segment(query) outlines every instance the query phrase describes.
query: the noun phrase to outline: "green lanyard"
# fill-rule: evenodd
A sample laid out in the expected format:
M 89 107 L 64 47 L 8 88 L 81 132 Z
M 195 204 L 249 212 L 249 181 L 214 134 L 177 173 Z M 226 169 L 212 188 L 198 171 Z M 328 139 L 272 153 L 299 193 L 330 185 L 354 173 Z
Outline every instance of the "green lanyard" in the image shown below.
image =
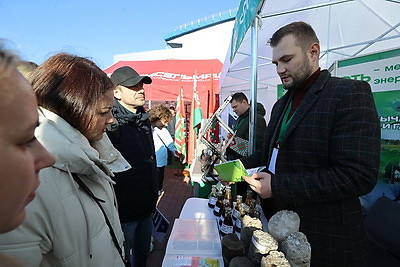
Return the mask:
M 293 119 L 293 113 L 292 115 L 288 120 L 289 115 L 292 105 L 292 99 L 288 100 L 290 101 L 288 106 L 286 110 L 281 124 L 279 136 L 278 141 L 278 143 L 281 143 L 283 137 L 287 129 L 289 124 L 290 124 L 292 117 Z
M 235 124 L 234 131 L 237 131 L 243 122 L 243 118 L 239 123 Z

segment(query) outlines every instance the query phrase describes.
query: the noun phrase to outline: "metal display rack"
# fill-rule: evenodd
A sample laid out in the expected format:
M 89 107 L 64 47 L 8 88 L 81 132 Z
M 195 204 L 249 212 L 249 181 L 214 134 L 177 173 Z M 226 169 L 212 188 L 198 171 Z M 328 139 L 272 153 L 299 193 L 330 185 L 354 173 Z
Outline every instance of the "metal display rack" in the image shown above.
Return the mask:
M 216 179 L 212 176 L 214 164 L 218 162 L 226 162 L 225 152 L 227 148 L 232 141 L 236 133 L 224 122 L 220 116 L 223 111 L 231 101 L 232 96 L 228 96 L 221 105 L 207 122 L 200 132 L 200 142 L 204 144 L 207 149 L 206 154 L 203 153 L 201 157 L 205 157 L 205 163 L 202 164 L 201 170 L 203 174 L 201 179 L 205 182 L 207 182 L 206 176 L 211 176 L 215 181 Z M 207 134 L 211 128 L 216 122 L 217 124 L 228 132 L 228 136 L 232 136 L 229 139 L 217 144 L 213 143 L 207 139 Z

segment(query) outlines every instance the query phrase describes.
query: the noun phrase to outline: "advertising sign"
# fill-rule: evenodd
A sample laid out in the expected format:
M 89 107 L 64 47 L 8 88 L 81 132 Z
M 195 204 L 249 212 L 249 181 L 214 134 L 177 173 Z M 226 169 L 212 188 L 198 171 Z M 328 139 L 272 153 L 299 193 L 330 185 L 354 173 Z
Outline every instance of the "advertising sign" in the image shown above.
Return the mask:
M 400 48 L 390 50 L 340 61 L 337 62 L 333 70 L 334 76 L 358 80 L 362 80 L 368 82 L 372 89 L 380 121 L 381 131 L 381 156 L 378 183 L 374 190 L 369 194 L 362 198 L 363 206 L 367 209 L 374 203 L 376 199 L 383 195 L 393 199 L 400 194 Z

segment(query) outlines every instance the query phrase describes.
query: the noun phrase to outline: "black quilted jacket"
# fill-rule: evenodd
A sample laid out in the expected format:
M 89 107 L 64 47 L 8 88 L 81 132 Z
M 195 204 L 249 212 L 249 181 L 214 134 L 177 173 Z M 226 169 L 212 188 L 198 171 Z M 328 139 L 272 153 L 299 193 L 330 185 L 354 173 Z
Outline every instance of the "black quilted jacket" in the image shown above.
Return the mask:
M 135 115 L 122 106 L 115 99 L 114 103 L 113 114 L 116 123 L 109 128 L 107 133 L 114 145 L 131 165 L 131 169 L 125 172 L 115 174 L 114 180 L 116 183 L 115 188 L 118 204 L 120 219 L 122 223 L 131 222 L 144 217 L 148 216 L 154 212 L 158 196 L 157 191 L 157 172 L 153 140 L 150 123 L 148 116 L 141 107 Z

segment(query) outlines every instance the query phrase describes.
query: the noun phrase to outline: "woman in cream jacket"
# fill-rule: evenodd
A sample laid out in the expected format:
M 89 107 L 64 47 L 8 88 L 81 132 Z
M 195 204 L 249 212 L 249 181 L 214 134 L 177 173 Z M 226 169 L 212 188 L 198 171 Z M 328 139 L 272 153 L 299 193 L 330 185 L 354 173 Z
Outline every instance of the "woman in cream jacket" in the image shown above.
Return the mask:
M 32 82 L 39 104 L 39 124 L 35 136 L 56 158 L 56 164 L 40 172 L 40 185 L 36 193 L 36 198 L 27 208 L 27 215 L 23 224 L 15 230 L 0 236 L 0 251 L 24 262 L 28 266 L 125 266 L 117 247 L 123 248 L 123 236 L 117 211 L 115 197 L 112 187 L 113 182 L 110 178 L 114 173 L 130 169 L 129 165 L 112 145 L 105 133 L 106 126 L 114 121 L 110 111 L 113 105 L 113 85 L 104 72 L 88 59 L 66 54 L 57 54 L 46 61 L 33 73 Z M 102 211 L 97 204 L 73 179 L 76 174 L 100 201 L 116 237 L 114 242 Z

